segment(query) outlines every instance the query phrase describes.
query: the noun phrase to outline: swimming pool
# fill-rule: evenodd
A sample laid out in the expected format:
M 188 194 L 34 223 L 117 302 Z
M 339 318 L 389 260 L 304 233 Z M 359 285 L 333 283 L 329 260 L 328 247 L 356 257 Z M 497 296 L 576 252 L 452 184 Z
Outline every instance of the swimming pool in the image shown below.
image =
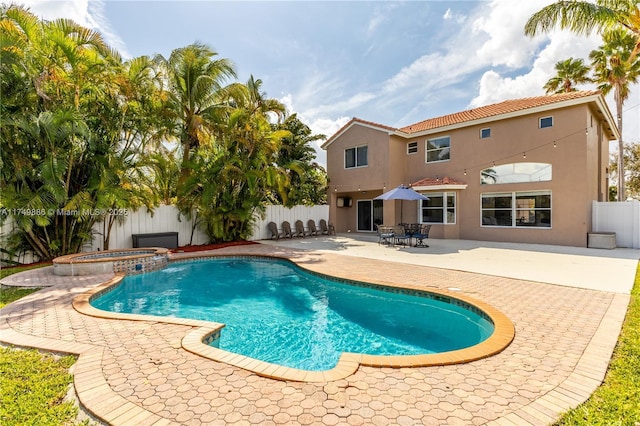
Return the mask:
M 173 263 L 164 270 L 126 277 L 118 287 L 90 301 L 94 307 L 114 312 L 176 317 L 219 322 L 226 324 L 220 336 L 211 343 L 221 349 L 266 362 L 297 369 L 317 371 L 333 368 L 343 352 L 376 355 L 416 355 L 453 351 L 475 345 L 487 339 L 494 332 L 494 324 L 483 312 L 465 303 L 432 293 L 400 290 L 385 291 L 379 286 L 341 282 L 304 271 L 289 261 L 244 257 L 240 258 L 219 258 Z

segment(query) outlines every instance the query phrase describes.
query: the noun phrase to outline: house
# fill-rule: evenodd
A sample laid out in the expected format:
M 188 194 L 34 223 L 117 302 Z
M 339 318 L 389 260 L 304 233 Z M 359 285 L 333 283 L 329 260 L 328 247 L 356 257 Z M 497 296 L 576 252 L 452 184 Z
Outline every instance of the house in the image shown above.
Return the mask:
M 459 239 L 581 246 L 587 246 L 587 234 L 592 228 L 591 202 L 608 200 L 609 141 L 620 137 L 615 122 L 601 93 L 597 91 L 582 91 L 506 101 L 422 121 L 405 127 L 397 128 L 354 118 L 322 145 L 326 151 L 329 186 L 330 219 L 338 232 L 375 232 L 376 224 L 427 223 L 432 225 L 430 238 Z M 375 197 L 401 184 L 408 185 L 428 197 L 429 201 L 379 201 Z

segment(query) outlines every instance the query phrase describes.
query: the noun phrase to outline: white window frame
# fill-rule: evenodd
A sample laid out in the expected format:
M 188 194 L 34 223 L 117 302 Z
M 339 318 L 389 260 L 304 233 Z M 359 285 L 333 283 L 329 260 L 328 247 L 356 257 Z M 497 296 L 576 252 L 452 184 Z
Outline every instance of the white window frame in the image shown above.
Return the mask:
M 416 154 L 418 151 L 418 142 L 416 141 L 414 142 L 409 142 L 407 145 L 407 154 L 409 155 Z
M 354 146 L 356 147 L 345 148 L 344 153 L 344 168 L 347 169 L 352 169 L 359 168 L 368 167 L 368 145 L 364 144 L 365 145 Z M 360 165 L 358 163 L 358 149 L 363 148 L 367 148 L 367 151 L 366 164 Z M 348 166 L 347 163 L 347 157 L 346 153 L 350 150 L 354 150 L 355 159 L 354 157 L 355 165 L 353 166 Z
M 425 145 L 425 163 L 430 164 L 447 161 L 450 161 L 451 155 L 451 136 L 441 136 L 435 138 L 427 139 Z M 445 150 L 445 148 L 449 150 L 448 158 L 444 159 L 435 160 L 429 161 L 429 153 L 439 151 Z M 429 142 L 432 141 L 440 140 L 443 139 L 448 139 L 449 143 L 447 147 L 433 149 L 429 149 Z
M 539 120 L 539 127 L 540 129 L 553 127 L 554 125 L 554 117 L 552 116 L 546 116 L 544 117 L 540 117 Z M 547 126 L 543 126 L 542 123 L 543 120 L 546 120 L 549 119 L 551 124 Z
M 438 196 L 442 196 L 443 200 L 443 207 L 423 207 L 422 202 L 418 203 L 418 215 L 420 223 L 429 224 L 437 224 L 452 225 L 456 224 L 457 214 L 457 197 L 456 192 L 448 192 L 446 192 L 430 193 L 423 194 L 430 198 Z M 423 222 L 423 209 L 432 210 L 441 210 L 444 212 L 442 213 L 443 221 L 441 222 Z M 448 212 L 449 208 L 448 203 L 449 198 L 453 199 L 453 212 L 452 219 L 451 221 Z
M 489 138 L 492 136 L 491 133 L 491 128 L 489 127 L 485 128 L 480 129 L 480 139 L 484 139 Z M 488 133 L 485 137 L 484 132 L 487 131 L 488 131 Z
M 534 191 L 524 191 L 502 192 L 488 192 L 480 194 L 480 226 L 484 228 L 531 229 L 543 230 L 552 229 L 553 196 L 551 190 L 538 190 Z M 531 226 L 519 225 L 518 215 L 518 211 L 549 211 L 549 226 Z M 519 208 L 517 204 L 517 197 L 520 195 L 548 195 L 550 198 L 550 207 Z M 485 210 L 492 210 L 511 211 L 511 225 L 499 225 L 483 224 L 483 214 Z M 483 200 L 485 196 L 501 196 L 503 197 L 510 196 L 511 200 L 511 204 L 509 208 L 483 208 Z

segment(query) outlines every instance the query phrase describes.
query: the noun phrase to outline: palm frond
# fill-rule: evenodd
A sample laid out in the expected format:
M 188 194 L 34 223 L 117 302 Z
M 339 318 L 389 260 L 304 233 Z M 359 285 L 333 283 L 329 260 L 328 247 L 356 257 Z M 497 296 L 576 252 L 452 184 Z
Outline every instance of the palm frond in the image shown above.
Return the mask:
M 624 17 L 624 10 L 620 11 L 619 8 L 613 8 L 585 1 L 569 1 L 559 1 L 543 8 L 530 17 L 526 23 L 524 29 L 525 34 L 529 36 L 535 36 L 540 33 L 546 33 L 556 27 L 563 29 L 568 29 L 578 34 L 588 35 L 595 31 L 600 32 L 613 28 L 622 24 Z M 610 7 L 615 3 L 627 3 L 623 1 L 612 2 L 608 3 Z

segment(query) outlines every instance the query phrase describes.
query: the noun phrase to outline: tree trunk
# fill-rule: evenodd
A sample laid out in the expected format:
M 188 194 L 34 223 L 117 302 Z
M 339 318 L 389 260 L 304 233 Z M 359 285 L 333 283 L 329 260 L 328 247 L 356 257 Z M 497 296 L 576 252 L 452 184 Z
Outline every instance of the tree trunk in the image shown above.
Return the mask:
M 621 98 L 619 89 L 616 87 L 615 96 L 617 115 L 617 123 L 620 136 L 618 143 L 618 201 L 625 201 L 625 187 L 624 152 L 624 146 L 622 133 L 623 129 L 623 120 L 622 115 L 623 101 Z
M 25 231 L 31 246 L 42 260 L 48 260 L 52 258 L 52 256 L 46 247 L 42 244 L 37 236 L 30 229 L 29 231 Z

